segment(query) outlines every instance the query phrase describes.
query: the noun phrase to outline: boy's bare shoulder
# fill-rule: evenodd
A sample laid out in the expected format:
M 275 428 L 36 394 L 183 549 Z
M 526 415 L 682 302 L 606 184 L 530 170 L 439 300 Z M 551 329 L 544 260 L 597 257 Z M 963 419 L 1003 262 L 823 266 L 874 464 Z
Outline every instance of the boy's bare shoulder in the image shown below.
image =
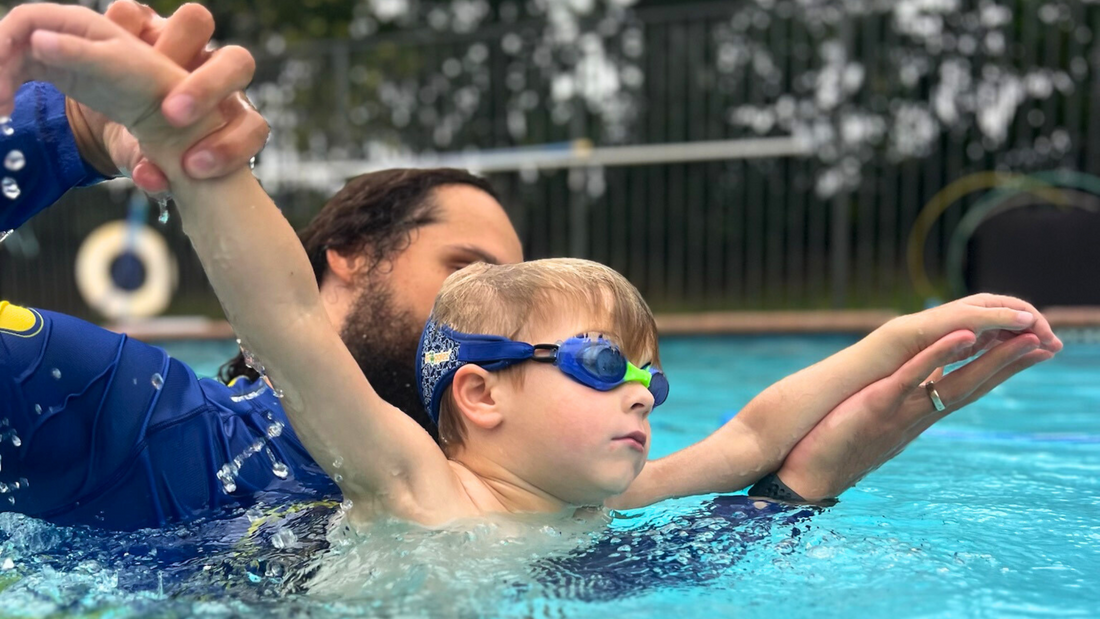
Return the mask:
M 456 520 L 506 511 L 500 501 L 483 480 L 460 463 L 448 460 L 451 475 L 447 482 L 433 487 L 381 493 L 354 501 L 351 517 L 352 523 L 364 525 L 380 520 L 394 518 L 405 520 L 427 526 L 437 526 Z

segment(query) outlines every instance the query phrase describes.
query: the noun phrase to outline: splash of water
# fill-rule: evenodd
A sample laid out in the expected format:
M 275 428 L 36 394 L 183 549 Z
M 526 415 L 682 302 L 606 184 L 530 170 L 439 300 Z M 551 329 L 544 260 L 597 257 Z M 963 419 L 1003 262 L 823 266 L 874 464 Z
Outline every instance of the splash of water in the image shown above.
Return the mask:
M 163 197 L 158 199 L 157 202 L 159 210 L 158 223 L 165 226 L 170 220 L 170 213 L 168 209 L 169 198 Z
M 17 182 L 12 177 L 4 177 L 2 181 L 0 181 L 0 191 L 2 191 L 3 195 L 10 200 L 16 200 L 21 194 L 21 190 Z

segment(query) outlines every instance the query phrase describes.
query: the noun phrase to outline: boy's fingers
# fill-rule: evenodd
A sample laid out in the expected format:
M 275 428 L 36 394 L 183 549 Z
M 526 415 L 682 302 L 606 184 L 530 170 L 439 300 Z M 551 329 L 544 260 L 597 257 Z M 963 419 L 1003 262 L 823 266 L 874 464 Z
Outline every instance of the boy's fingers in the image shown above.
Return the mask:
M 270 131 L 268 124 L 258 112 L 242 103 L 235 103 L 231 106 L 227 105 L 222 106 L 228 121 L 218 132 L 208 136 L 192 147 L 184 154 L 183 165 L 188 175 L 195 179 L 216 178 L 227 174 L 247 164 L 264 146 Z
M 209 11 L 200 5 L 191 3 L 182 5 L 165 23 L 158 39 L 154 45 L 155 50 L 165 55 L 180 66 L 188 67 L 194 58 L 202 52 L 213 33 L 215 27 L 213 18 Z
M 99 54 L 99 49 L 95 42 L 78 36 L 43 30 L 38 30 L 31 35 L 30 42 L 31 56 L 36 60 L 54 69 L 78 70 L 90 62 L 94 63 Z
M 1005 307 L 1035 314 L 1036 321 L 1029 329 L 1040 337 L 1041 346 L 1056 353 L 1062 348 L 1062 343 L 1055 335 L 1048 321 L 1042 315 L 1035 306 L 1021 299 L 1009 296 L 985 293 L 967 297 L 964 301 L 974 304 L 983 305 L 988 308 Z
M 255 61 L 251 54 L 241 46 L 228 46 L 215 51 L 208 61 L 191 73 L 169 93 L 162 105 L 162 111 L 169 122 L 177 126 L 186 126 L 214 109 L 226 98 L 236 92 L 244 90 L 252 80 L 255 69 Z

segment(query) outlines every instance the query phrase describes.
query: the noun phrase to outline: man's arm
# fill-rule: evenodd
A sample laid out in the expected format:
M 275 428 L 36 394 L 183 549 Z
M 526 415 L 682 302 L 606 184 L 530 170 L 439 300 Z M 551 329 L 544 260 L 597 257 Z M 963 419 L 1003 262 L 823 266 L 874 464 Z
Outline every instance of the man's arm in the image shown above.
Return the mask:
M 106 178 L 82 159 L 69 126 L 64 95 L 48 84 L 32 82 L 24 85 L 17 91 L 15 112 L 11 115 L 10 136 L 0 130 L 0 157 L 5 160 L 5 169 L 0 171 L 5 177 L 12 178 L 20 189 L 17 198 L 0 197 L 0 231 L 13 230 L 56 201 L 71 188 L 96 183 Z M 23 165 L 17 165 L 21 154 Z
M 342 473 L 341 490 L 356 502 L 353 515 L 364 517 L 379 509 L 425 523 L 437 523 L 473 513 L 472 506 L 445 458 L 429 435 L 415 422 L 376 394 L 329 322 L 304 251 L 295 233 L 246 167 L 220 180 L 192 181 L 184 173 L 178 160 L 187 143 L 216 126 L 216 118 L 184 131 L 171 127 L 158 112 L 162 97 L 185 78 L 185 72 L 148 48 L 140 49 L 138 41 L 89 10 L 78 7 L 35 5 L 9 13 L 14 38 L 28 42 L 36 69 L 83 103 L 102 110 L 137 135 L 148 155 L 167 175 L 187 232 L 230 321 L 244 343 L 269 370 L 270 377 L 284 392 L 283 404 L 299 437 L 318 463 L 334 476 Z M 0 62 L 10 62 L 11 50 L 0 50 Z M 0 112 L 9 105 L 0 95 Z M 341 469 L 332 463 L 343 459 Z
M 930 375 L 933 368 L 972 356 L 978 349 L 1024 331 L 1033 332 L 1045 350 L 1056 352 L 1062 347 L 1045 320 L 1032 306 L 1015 298 L 978 295 L 931 310 L 893 320 L 856 344 L 771 386 L 753 400 L 729 422 L 705 440 L 660 460 L 649 463 L 628 491 L 608 504 L 614 507 L 635 507 L 678 495 L 736 491 L 779 469 L 793 448 L 832 411 L 869 386 L 884 381 L 897 386 L 896 393 L 907 393 L 916 387 L 905 382 L 914 367 L 929 369 L 921 379 Z M 815 472 L 817 482 L 853 478 L 848 466 L 835 457 Z M 883 433 L 881 442 L 869 442 L 879 464 L 900 451 L 896 444 L 900 437 Z M 856 438 L 836 429 L 825 438 L 840 451 Z M 865 442 L 875 429 L 859 427 L 859 440 Z M 795 466 L 800 476 L 810 473 L 802 467 Z M 968 375 L 976 381 L 980 373 L 973 372 Z M 988 360 L 977 368 L 990 368 Z M 981 380 L 988 380 L 993 374 L 986 373 Z M 817 483 L 836 488 L 836 483 Z

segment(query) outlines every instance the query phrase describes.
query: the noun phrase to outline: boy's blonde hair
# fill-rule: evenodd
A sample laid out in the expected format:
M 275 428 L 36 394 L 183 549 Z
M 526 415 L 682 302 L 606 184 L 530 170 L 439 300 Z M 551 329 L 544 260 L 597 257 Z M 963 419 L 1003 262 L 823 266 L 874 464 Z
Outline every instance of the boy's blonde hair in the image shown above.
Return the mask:
M 473 264 L 450 276 L 444 283 L 433 308 L 432 320 L 461 332 L 502 336 L 534 344 L 545 342 L 529 342 L 533 326 L 557 320 L 570 315 L 587 318 L 604 329 L 603 333 L 620 346 L 626 357 L 635 363 L 643 359 L 659 367 L 657 329 L 652 312 L 636 288 L 619 273 L 601 264 L 587 260 L 558 258 L 503 265 Z M 440 401 L 439 435 L 444 451 L 450 453 L 462 445 L 465 438 L 465 427 L 449 386 Z M 522 385 L 522 363 L 500 371 Z

